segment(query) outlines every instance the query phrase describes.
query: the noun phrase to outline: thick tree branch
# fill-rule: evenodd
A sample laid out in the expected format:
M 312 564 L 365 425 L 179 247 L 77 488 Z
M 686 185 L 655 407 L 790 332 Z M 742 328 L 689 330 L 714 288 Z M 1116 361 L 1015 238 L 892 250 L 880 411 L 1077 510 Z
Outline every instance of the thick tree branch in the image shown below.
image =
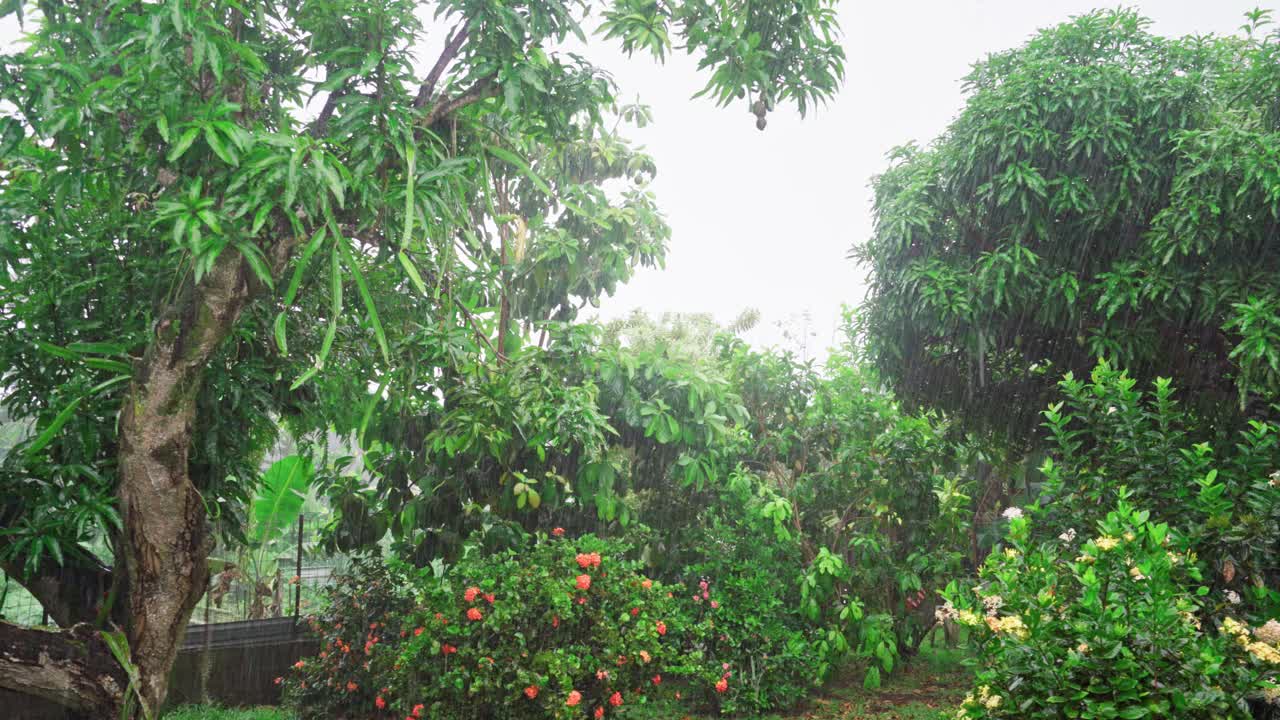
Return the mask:
M 454 60 L 468 36 L 467 30 L 464 26 L 457 29 L 449 39 L 444 49 L 421 86 L 413 104 L 414 108 L 420 109 L 428 104 L 439 80 L 450 63 Z
M 43 563 L 35 577 L 26 577 L 21 566 L 11 561 L 0 562 L 0 569 L 30 592 L 47 612 L 52 621 L 64 628 L 83 622 L 95 622 L 102 602 L 112 583 L 112 570 L 86 551 L 66 552 L 63 564 Z M 0 552 L 10 542 L 0 536 Z
M 349 87 L 345 84 L 330 93 L 320 113 L 312 126 L 311 135 L 316 138 L 322 138 L 327 132 L 327 126 L 335 111 L 338 101 L 343 97 L 349 93 Z
M 495 96 L 499 93 L 501 88 L 494 78 L 489 77 L 476 82 L 470 89 L 455 97 L 435 104 L 422 123 L 428 127 L 449 116 L 466 106 Z
M 0 621 L 0 688 L 42 698 L 91 717 L 118 717 L 128 688 L 128 677 L 96 630 L 86 624 L 78 624 L 65 631 L 26 628 Z

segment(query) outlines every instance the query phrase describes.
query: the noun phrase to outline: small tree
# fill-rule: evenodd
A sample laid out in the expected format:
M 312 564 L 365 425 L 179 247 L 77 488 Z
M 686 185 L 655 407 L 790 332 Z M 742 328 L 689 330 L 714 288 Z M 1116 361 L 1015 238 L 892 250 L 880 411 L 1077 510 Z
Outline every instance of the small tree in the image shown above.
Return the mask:
M 191 611 L 206 587 L 211 515 L 231 520 L 241 513 L 258 457 L 275 433 L 275 416 L 296 410 L 346 339 L 367 339 L 384 363 L 418 323 L 464 324 L 499 358 L 516 329 L 509 291 L 529 225 L 568 240 L 589 236 L 610 247 L 660 227 L 660 219 L 642 200 L 614 202 L 593 175 L 576 175 L 571 150 L 608 136 L 605 119 L 615 107 L 614 86 L 599 69 L 558 47 L 592 14 L 603 16 L 603 35 L 662 57 L 676 41 L 712 73 L 706 92 L 722 103 L 749 102 L 761 128 L 774 102 L 794 102 L 802 111 L 832 94 L 843 70 L 832 2 L 740 6 L 721 1 L 568 3 L 557 0 L 512 1 L 235 3 L 170 0 L 163 2 L 3 4 L 3 14 L 34 14 L 30 45 L 0 59 L 0 253 L 4 261 L 1 352 L 9 413 L 39 419 L 37 434 L 10 454 L 5 465 L 2 556 L 68 631 L 36 633 L 1 623 L 0 686 L 45 696 L 96 717 L 111 717 L 125 700 L 120 670 L 105 672 L 106 646 L 80 623 L 113 619 L 122 628 L 143 709 L 154 715 L 165 700 L 167 677 Z M 615 278 L 542 296 L 543 309 L 612 289 Z M 453 293 L 468 277 L 498 282 L 497 304 L 482 312 L 480 295 Z M 107 568 L 84 549 L 85 540 L 105 533 L 117 562 Z M 429 34 L 444 41 L 439 57 L 420 67 L 414 51 Z M 358 324 L 342 326 L 352 304 L 360 308 Z

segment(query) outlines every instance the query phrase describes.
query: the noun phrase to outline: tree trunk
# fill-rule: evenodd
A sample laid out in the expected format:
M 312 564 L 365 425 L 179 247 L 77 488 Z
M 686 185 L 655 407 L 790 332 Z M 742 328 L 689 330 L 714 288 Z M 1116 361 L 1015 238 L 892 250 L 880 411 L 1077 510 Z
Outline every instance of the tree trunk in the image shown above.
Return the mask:
M 120 507 L 124 527 L 123 564 L 126 574 L 126 633 L 132 659 L 139 672 L 141 701 L 155 717 L 167 693 L 167 679 L 192 611 L 206 588 L 208 577 L 207 557 L 212 548 L 202 495 L 192 481 L 188 465 L 196 401 L 207 365 L 252 295 L 249 275 L 238 252 L 227 248 L 199 284 L 191 287 L 160 317 L 153 338 L 143 358 L 135 364 L 134 375 L 120 418 L 121 449 L 119 467 Z
M 87 718 L 118 718 L 128 690 L 128 677 L 100 635 L 89 624 L 78 624 L 68 630 L 52 630 L 28 628 L 0 622 L 0 687 L 45 699 L 66 707 Z

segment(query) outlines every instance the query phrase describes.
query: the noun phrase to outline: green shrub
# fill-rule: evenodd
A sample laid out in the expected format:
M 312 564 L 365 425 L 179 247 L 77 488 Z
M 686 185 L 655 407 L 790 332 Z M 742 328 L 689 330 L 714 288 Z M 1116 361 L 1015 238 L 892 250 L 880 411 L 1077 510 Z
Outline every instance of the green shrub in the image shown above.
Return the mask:
M 484 555 L 474 550 L 445 572 L 362 566 L 360 575 L 340 587 L 332 605 L 336 615 L 315 621 L 326 648 L 319 657 L 303 662 L 288 684 L 290 702 L 303 718 L 399 716 L 442 718 L 523 718 L 613 716 L 645 700 L 670 677 L 667 668 L 687 663 L 682 646 L 683 630 L 673 591 L 639 573 L 639 562 L 626 559 L 627 545 L 587 536 L 574 540 L 549 538 L 520 550 Z
M 1090 538 L 1067 531 L 1054 541 L 1032 542 L 1030 519 L 1011 511 L 1007 546 L 988 557 L 972 596 L 951 585 L 943 612 L 974 628 L 980 663 L 976 688 L 959 711 L 958 718 L 1249 718 L 1248 701 L 1268 693 L 1280 666 L 1280 625 L 1252 632 L 1231 617 L 1216 631 L 1203 616 L 1205 593 L 1193 553 L 1162 524 L 1122 500 L 1098 524 L 1098 536 Z
M 847 649 L 842 629 L 834 627 L 835 637 L 828 639 L 825 625 L 805 616 L 801 598 L 804 564 L 797 543 L 765 541 L 742 526 L 713 522 L 688 548 L 697 560 L 686 567 L 685 591 L 680 604 L 689 652 L 682 672 L 692 679 L 686 694 L 694 709 L 732 713 L 766 710 L 793 705 L 827 677 L 833 658 Z
M 1190 539 L 1206 572 L 1205 583 L 1213 589 L 1209 602 L 1219 611 L 1227 609 L 1229 597 L 1240 597 L 1254 611 L 1280 613 L 1280 596 L 1271 590 L 1280 580 L 1280 425 L 1258 419 L 1239 429 L 1209 427 L 1176 400 L 1171 382 L 1158 379 L 1147 394 L 1125 373 L 1101 362 L 1087 381 L 1068 375 L 1058 384 L 1065 399 L 1044 413 L 1051 440 L 1051 456 L 1043 465 L 1045 480 L 1040 496 L 1046 512 L 1035 529 L 1038 536 L 1049 539 L 1072 528 L 1087 528 L 1114 507 L 1121 482 L 1132 495 L 1130 500 Z

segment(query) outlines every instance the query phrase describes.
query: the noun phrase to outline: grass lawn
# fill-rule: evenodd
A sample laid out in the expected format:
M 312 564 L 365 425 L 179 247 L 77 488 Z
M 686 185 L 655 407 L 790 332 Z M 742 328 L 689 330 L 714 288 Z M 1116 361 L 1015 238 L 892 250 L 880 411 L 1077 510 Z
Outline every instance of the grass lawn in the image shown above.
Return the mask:
M 190 705 L 176 708 L 163 714 L 163 720 L 292 720 L 292 715 L 278 708 L 268 707 L 230 709 L 204 705 Z

